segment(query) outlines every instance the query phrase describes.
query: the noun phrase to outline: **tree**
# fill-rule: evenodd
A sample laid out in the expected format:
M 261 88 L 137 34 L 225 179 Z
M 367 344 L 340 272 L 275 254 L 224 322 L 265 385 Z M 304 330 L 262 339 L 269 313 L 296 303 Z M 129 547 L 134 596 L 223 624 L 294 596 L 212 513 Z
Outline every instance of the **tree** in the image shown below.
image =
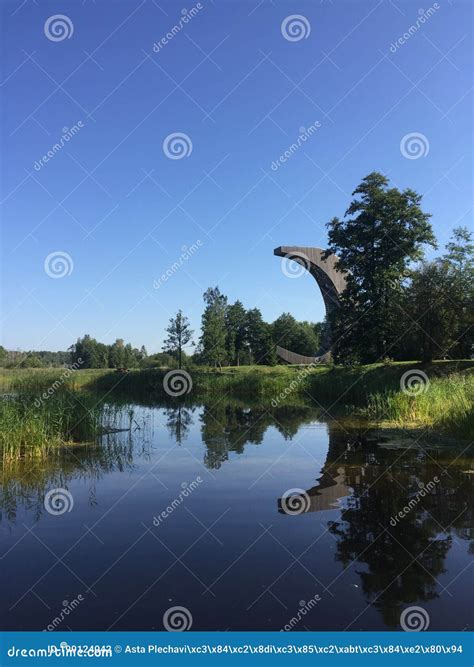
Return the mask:
M 453 286 L 449 294 L 449 298 L 456 317 L 453 326 L 453 338 L 451 354 L 463 358 L 469 358 L 472 354 L 474 347 L 474 245 L 471 232 L 465 227 L 458 227 L 453 230 L 453 237 L 446 247 L 447 252 L 442 259 L 449 265 L 452 276 Z
M 250 363 L 255 363 L 261 365 L 276 365 L 276 353 L 275 346 L 272 335 L 271 325 L 263 321 L 261 313 L 259 309 L 255 308 L 247 311 L 246 320 L 247 342 L 250 356 L 249 359 Z
M 188 318 L 179 310 L 175 317 L 170 318 L 168 326 L 166 330 L 168 336 L 165 340 L 162 349 L 166 352 L 173 354 L 178 359 L 178 367 L 181 368 L 182 364 L 182 357 L 183 347 L 187 345 L 192 339 L 194 332 L 191 330 Z
M 403 330 L 404 325 L 400 307 L 403 301 L 403 288 L 408 267 L 411 262 L 422 258 L 424 243 L 435 247 L 435 240 L 429 220 L 430 215 L 421 210 L 421 196 L 409 188 L 403 191 L 388 187 L 389 180 L 380 173 L 374 172 L 365 177 L 353 193 L 355 197 L 342 220 L 335 218 L 328 223 L 329 246 L 326 255 L 335 253 L 339 256 L 338 270 L 346 272 L 347 286 L 341 297 L 341 307 L 333 312 L 330 317 L 336 361 L 351 358 L 367 363 L 378 360 L 389 354 Z
M 0 366 L 4 366 L 7 362 L 8 356 L 8 351 L 2 346 L 0 346 Z
M 226 349 L 228 357 L 230 363 L 238 366 L 240 365 L 241 357 L 247 345 L 246 316 L 247 314 L 245 309 L 240 301 L 237 301 L 233 304 L 228 306 L 225 313 L 226 333 Z
M 202 316 L 202 334 L 200 340 L 201 355 L 206 364 L 217 366 L 221 369 L 226 357 L 226 335 L 227 337 L 226 322 L 227 296 L 222 295 L 218 287 L 210 288 L 203 294 L 206 307 Z
M 306 321 L 298 322 L 290 313 L 284 313 L 271 324 L 271 327 L 274 344 L 302 355 L 309 356 L 315 356 L 320 345 L 320 339 L 318 332 L 317 325 Z
M 446 262 L 439 260 L 431 262 L 423 262 L 411 275 L 411 283 L 407 290 L 405 311 L 410 315 L 410 335 L 406 337 L 417 358 L 421 357 L 424 362 L 429 362 L 436 358 L 443 358 L 449 350 L 455 317 L 455 313 L 450 302 L 449 294 L 453 284 L 453 276 Z

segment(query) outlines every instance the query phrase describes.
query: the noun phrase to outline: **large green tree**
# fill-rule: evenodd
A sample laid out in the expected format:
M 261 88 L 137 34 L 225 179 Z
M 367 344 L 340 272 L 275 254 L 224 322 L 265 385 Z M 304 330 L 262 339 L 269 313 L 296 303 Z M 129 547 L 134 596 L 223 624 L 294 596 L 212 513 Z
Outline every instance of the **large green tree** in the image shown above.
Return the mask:
M 239 366 L 247 346 L 246 311 L 243 305 L 239 300 L 228 306 L 225 313 L 226 333 L 226 347 L 229 363 Z
M 205 363 L 221 368 L 226 359 L 226 339 L 227 335 L 226 320 L 227 298 L 220 291 L 218 287 L 210 288 L 203 295 L 206 306 L 202 318 L 202 332 L 200 340 L 200 354 Z
M 341 307 L 331 315 L 334 344 L 334 354 L 337 361 L 353 359 L 367 363 L 375 361 L 393 353 L 393 349 L 407 324 L 400 309 L 403 302 L 402 286 L 410 263 L 422 258 L 425 243 L 435 247 L 435 240 L 429 220 L 430 215 L 421 210 L 421 196 L 411 189 L 401 191 L 396 188 L 390 188 L 388 179 L 380 173 L 374 172 L 365 177 L 353 193 L 354 198 L 342 219 L 335 218 L 328 223 L 329 246 L 326 254 L 335 253 L 339 256 L 338 270 L 346 272 L 347 286 L 341 297 Z

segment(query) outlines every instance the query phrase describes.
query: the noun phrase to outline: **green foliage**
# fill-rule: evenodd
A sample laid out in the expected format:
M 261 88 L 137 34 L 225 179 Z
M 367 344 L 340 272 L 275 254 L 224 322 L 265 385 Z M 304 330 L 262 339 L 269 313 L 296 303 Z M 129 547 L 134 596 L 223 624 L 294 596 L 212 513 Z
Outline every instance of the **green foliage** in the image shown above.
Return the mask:
M 356 198 L 352 201 L 343 219 L 334 218 L 329 224 L 329 253 L 336 253 L 339 258 L 338 269 L 347 273 L 347 287 L 341 298 L 341 307 L 331 314 L 336 360 L 357 359 L 365 363 L 376 361 L 390 354 L 406 324 L 401 316 L 402 288 L 410 262 L 421 259 L 423 244 L 436 245 L 429 220 L 430 216 L 421 210 L 421 196 L 409 189 L 402 191 L 388 187 L 388 179 L 380 173 L 374 172 L 365 177 L 353 194 Z
M 181 368 L 183 356 L 183 349 L 192 339 L 194 332 L 191 330 L 188 318 L 184 316 L 180 309 L 174 318 L 170 318 L 166 331 L 168 335 L 163 344 L 163 350 L 168 353 L 175 356 L 178 362 L 178 367 Z
M 125 344 L 123 339 L 118 339 L 111 345 L 106 345 L 86 334 L 75 343 L 70 349 L 72 363 L 77 365 L 82 368 L 122 368 L 139 367 L 142 363 L 146 354 L 144 346 L 140 349 L 132 348 L 131 344 Z
M 210 288 L 204 293 L 204 299 L 206 307 L 202 316 L 202 332 L 200 340 L 200 350 L 202 358 L 207 364 L 221 368 L 226 359 L 227 354 L 226 347 L 227 334 L 226 323 L 227 298 L 220 291 L 218 287 Z
M 316 356 L 320 343 L 320 336 L 319 332 L 322 326 L 313 324 L 306 321 L 301 322 L 297 322 L 291 314 L 287 313 L 283 313 L 271 326 L 273 340 L 275 344 L 297 353 L 308 356 Z

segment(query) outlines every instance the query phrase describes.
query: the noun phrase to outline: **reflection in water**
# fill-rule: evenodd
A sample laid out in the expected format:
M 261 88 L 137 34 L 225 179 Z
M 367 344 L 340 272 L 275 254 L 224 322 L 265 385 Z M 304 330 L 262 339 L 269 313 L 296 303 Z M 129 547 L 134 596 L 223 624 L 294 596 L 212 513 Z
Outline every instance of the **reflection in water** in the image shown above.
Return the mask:
M 49 489 L 83 481 L 86 510 L 104 502 L 107 479 L 112 478 L 126 490 L 131 487 L 135 504 L 129 507 L 134 526 L 141 526 L 153 507 L 166 507 L 184 481 L 197 475 L 185 458 L 186 450 L 194 447 L 192 465 L 204 463 L 212 479 L 221 480 L 217 491 L 209 492 L 209 507 L 232 507 L 239 519 L 222 528 L 230 532 L 226 543 L 240 542 L 236 552 L 230 552 L 217 569 L 199 576 L 210 582 L 237 557 L 244 545 L 253 541 L 247 532 L 264 517 L 273 523 L 272 514 L 282 519 L 280 539 L 285 539 L 291 552 L 300 539 L 314 541 L 313 532 L 317 521 L 332 538 L 330 546 L 317 543 L 312 557 L 319 567 L 336 568 L 335 580 L 348 572 L 355 574 L 360 585 L 358 614 L 368 605 L 379 612 L 380 628 L 396 628 L 404 605 L 436 602 L 444 588 L 440 581 L 447 572 L 447 561 L 457 541 L 465 555 L 472 532 L 472 475 L 466 474 L 470 462 L 465 451 L 448 449 L 427 449 L 427 443 L 395 446 L 387 437 L 366 429 L 364 425 L 321 424 L 319 412 L 312 406 L 277 408 L 224 401 L 200 406 L 172 402 L 159 409 L 139 407 L 138 428 L 102 436 L 98 443 L 64 448 L 47 461 L 4 463 L 0 506 L 2 523 L 14 531 L 20 511 L 39 525 L 44 516 L 43 499 Z M 295 465 L 309 501 L 302 513 L 284 517 L 281 500 Z M 241 591 L 255 589 L 243 605 L 260 595 L 262 583 L 254 580 L 252 570 L 258 567 L 264 577 L 274 558 L 274 542 L 263 553 L 263 568 L 254 561 L 235 590 L 230 582 L 227 594 L 239 598 Z M 176 511 L 160 528 L 163 536 L 168 528 L 179 536 L 186 535 L 185 519 L 196 515 L 190 509 L 206 495 L 204 483 L 183 510 Z M 193 567 L 205 567 L 219 555 L 224 543 L 201 544 L 200 560 L 193 562 Z M 312 433 L 327 444 L 319 465 L 311 448 Z M 126 532 L 102 568 L 117 559 L 128 545 Z M 70 530 L 81 531 L 85 516 L 70 513 L 67 525 Z M 150 558 L 149 567 L 156 569 L 158 561 L 153 552 L 158 542 L 153 540 L 141 558 Z M 114 544 L 115 534 L 104 520 L 101 535 L 106 543 Z M 265 477 L 270 461 L 281 461 L 278 476 Z M 242 611 L 233 619 L 228 619 L 226 627 L 243 628 Z M 268 495 L 254 486 L 254 480 L 266 479 Z M 220 612 L 208 607 L 209 627 L 219 628 L 212 615 Z M 250 444 L 242 467 L 232 466 Z M 200 590 L 189 604 L 204 604 Z M 305 433 L 305 449 L 292 449 Z M 139 467 L 141 476 L 133 484 L 127 481 Z M 176 574 L 170 573 L 172 590 L 177 584 Z M 125 425 L 131 414 L 122 406 Z M 170 450 L 183 458 L 165 458 Z M 293 486 L 302 486 L 297 477 L 292 476 Z M 249 511 L 249 493 L 256 493 Z M 341 616 L 334 600 L 334 618 Z M 289 596 L 293 585 L 290 579 L 286 590 Z M 343 629 L 352 617 L 339 628 L 334 620 L 334 629 Z M 286 622 L 274 621 L 276 630 Z M 168 433 L 172 447 L 163 441 Z M 320 626 L 321 620 L 315 621 L 312 630 Z M 327 610 L 332 602 L 325 596 Z M 256 623 L 250 629 L 264 628 Z
M 367 602 L 379 610 L 387 627 L 397 627 L 404 604 L 430 601 L 439 595 L 439 576 L 445 573 L 444 560 L 453 542 L 453 534 L 467 541 L 473 539 L 472 502 L 472 477 L 457 465 L 451 465 L 456 454 L 425 451 L 421 447 L 402 450 L 383 447 L 383 442 L 355 434 L 350 434 L 329 424 L 329 442 L 327 458 L 317 485 L 305 492 L 311 501 L 304 506 L 304 512 L 317 512 L 341 506 L 340 520 L 328 522 L 329 531 L 337 538 L 336 558 L 346 567 L 355 560 L 359 565 L 357 570 Z M 282 507 L 281 498 L 277 503 L 280 513 L 298 516 Z

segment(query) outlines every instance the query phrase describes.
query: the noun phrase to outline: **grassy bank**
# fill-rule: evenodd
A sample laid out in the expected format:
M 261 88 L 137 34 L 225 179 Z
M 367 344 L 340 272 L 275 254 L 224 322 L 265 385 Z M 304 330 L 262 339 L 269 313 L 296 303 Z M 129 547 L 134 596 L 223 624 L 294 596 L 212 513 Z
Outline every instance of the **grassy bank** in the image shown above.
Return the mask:
M 91 395 L 64 388 L 43 400 L 38 392 L 27 391 L 5 396 L 0 402 L 0 449 L 3 460 L 45 457 L 53 450 L 70 443 L 92 441 L 101 431 L 104 415 L 104 407 Z
M 219 372 L 213 369 L 197 368 L 188 369 L 189 377 L 167 390 L 165 379 L 168 369 L 136 370 L 123 375 L 109 370 L 78 370 L 66 377 L 63 370 L 0 371 L 0 386 L 13 394 L 0 404 L 0 445 L 5 452 L 41 451 L 65 442 L 90 440 L 95 437 L 103 420 L 102 408 L 88 390 L 93 390 L 104 399 L 115 397 L 128 401 L 169 403 L 198 401 L 209 402 L 237 399 L 260 404 L 270 410 L 309 401 L 323 406 L 329 415 L 358 414 L 376 422 L 401 427 L 424 427 L 451 433 L 463 438 L 474 438 L 474 361 L 448 361 L 423 366 L 410 362 L 398 362 L 387 365 L 381 364 L 351 368 L 328 366 L 305 368 L 291 366 L 226 368 Z M 420 392 L 412 394 L 401 390 L 401 380 L 405 373 L 410 377 L 421 373 L 427 379 Z M 44 400 L 38 401 L 52 386 L 55 390 Z M 173 390 L 184 392 L 178 397 L 172 395 Z

